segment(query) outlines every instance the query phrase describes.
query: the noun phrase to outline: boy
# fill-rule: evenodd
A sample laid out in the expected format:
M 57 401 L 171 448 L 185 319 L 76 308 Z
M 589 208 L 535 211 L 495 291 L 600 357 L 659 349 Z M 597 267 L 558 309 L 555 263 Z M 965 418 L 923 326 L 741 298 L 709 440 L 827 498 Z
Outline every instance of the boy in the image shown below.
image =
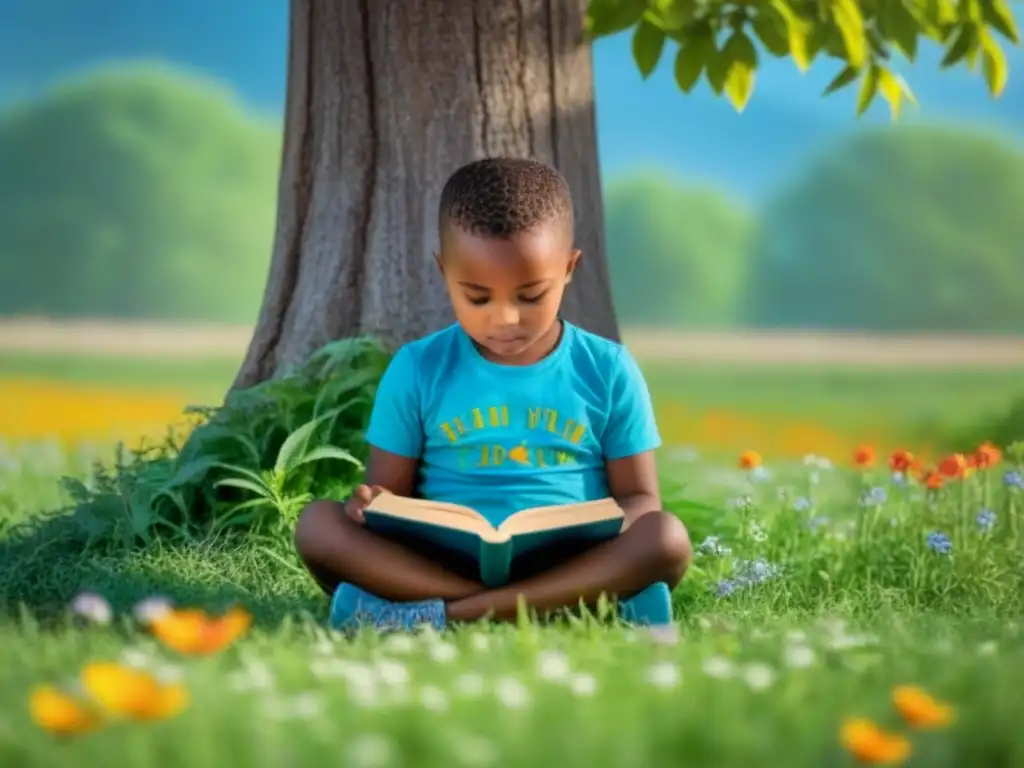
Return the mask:
M 365 481 L 345 504 L 318 500 L 304 509 L 296 528 L 296 546 L 312 575 L 332 599 L 330 624 L 340 630 L 366 621 L 380 629 L 410 629 L 424 622 L 440 629 L 449 622 L 515 619 L 520 599 L 539 614 L 596 602 L 602 594 L 620 601 L 619 617 L 645 625 L 671 621 L 670 590 L 682 580 L 692 553 L 687 531 L 676 517 L 661 510 L 654 451 L 660 443 L 648 390 L 636 363 L 624 347 L 584 331 L 557 317 L 562 297 L 582 254 L 573 248 L 573 210 L 567 182 L 558 171 L 535 161 L 497 158 L 470 163 L 453 174 L 440 195 L 440 251 L 435 257 L 445 279 L 457 323 L 399 349 L 379 384 L 366 438 L 371 448 Z M 615 497 L 627 518 L 619 537 L 583 551 L 567 547 L 518 565 L 509 585 L 490 590 L 425 548 L 409 548 L 362 528 L 362 513 L 379 490 L 472 506 L 496 524 L 521 508 Z

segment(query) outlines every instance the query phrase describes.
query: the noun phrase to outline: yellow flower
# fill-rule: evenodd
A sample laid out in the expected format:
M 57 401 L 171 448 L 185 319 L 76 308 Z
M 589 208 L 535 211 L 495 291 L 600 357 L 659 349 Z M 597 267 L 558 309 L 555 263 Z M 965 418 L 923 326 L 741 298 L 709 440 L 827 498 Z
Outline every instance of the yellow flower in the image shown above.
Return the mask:
M 96 709 L 51 685 L 45 685 L 34 688 L 30 696 L 29 707 L 32 719 L 40 727 L 58 736 L 71 736 L 91 731 L 99 727 L 102 722 Z
M 81 677 L 84 688 L 97 705 L 110 714 L 137 720 L 147 721 L 162 720 L 176 715 L 184 709 L 188 699 L 187 692 L 181 684 L 163 684 L 147 672 L 109 662 L 96 662 L 88 665 L 83 669 Z
M 914 686 L 902 685 L 893 689 L 892 700 L 896 709 L 907 723 L 913 727 L 923 729 L 933 729 L 947 726 L 953 721 L 954 711 L 952 706 L 938 701 L 922 689 Z
M 190 655 L 208 655 L 222 651 L 233 643 L 249 629 L 252 623 L 252 616 L 241 608 L 234 608 L 219 617 L 212 618 L 199 610 L 171 610 L 154 619 L 150 626 L 153 633 L 164 645 L 179 653 Z
M 845 749 L 861 762 L 871 764 L 900 764 L 909 757 L 911 749 L 910 742 L 903 736 L 886 732 L 869 720 L 862 718 L 849 718 L 843 724 L 840 731 L 840 740 Z

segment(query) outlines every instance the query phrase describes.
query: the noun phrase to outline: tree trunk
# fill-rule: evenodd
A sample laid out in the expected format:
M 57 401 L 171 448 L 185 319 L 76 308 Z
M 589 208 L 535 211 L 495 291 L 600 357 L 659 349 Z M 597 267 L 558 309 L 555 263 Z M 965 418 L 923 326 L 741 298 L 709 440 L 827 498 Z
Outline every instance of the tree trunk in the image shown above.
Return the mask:
M 583 39 L 584 0 L 292 0 L 287 103 L 274 252 L 259 321 L 234 387 L 248 386 L 276 375 L 333 338 L 373 333 L 394 346 L 438 329 L 453 319 L 432 254 L 437 248 L 436 217 L 440 191 L 449 174 L 468 161 L 494 155 L 528 156 L 553 164 L 565 174 L 575 197 L 578 246 L 585 254 L 564 304 L 564 317 L 610 339 L 618 336 L 603 248 L 603 217 L 597 153 L 590 47 Z

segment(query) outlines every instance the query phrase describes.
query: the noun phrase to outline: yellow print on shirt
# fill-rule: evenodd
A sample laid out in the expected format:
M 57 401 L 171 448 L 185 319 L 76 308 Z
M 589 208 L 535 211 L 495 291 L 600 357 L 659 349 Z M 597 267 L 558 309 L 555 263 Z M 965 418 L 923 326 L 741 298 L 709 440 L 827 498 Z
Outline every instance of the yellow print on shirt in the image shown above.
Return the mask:
M 532 406 L 519 413 L 510 413 L 508 405 L 488 405 L 471 408 L 460 415 L 448 418 L 439 425 L 438 429 L 450 445 L 455 446 L 467 435 L 483 432 L 494 433 L 495 441 L 472 449 L 475 459 L 474 466 L 480 468 L 501 466 L 508 462 L 522 466 L 542 467 L 563 465 L 576 462 L 576 450 L 559 450 L 529 446 L 527 440 L 519 440 L 516 444 L 500 443 L 502 431 L 513 427 L 560 436 L 575 448 L 579 447 L 587 432 L 587 426 L 576 419 L 565 416 L 556 409 L 540 406 Z

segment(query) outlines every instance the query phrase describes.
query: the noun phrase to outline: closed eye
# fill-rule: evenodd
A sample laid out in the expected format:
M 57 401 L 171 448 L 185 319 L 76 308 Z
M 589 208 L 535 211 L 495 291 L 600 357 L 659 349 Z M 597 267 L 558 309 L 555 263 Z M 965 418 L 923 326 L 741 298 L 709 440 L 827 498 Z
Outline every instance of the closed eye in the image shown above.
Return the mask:
M 520 297 L 520 300 L 526 303 L 533 304 L 540 302 L 547 294 L 549 290 L 546 290 L 535 296 L 531 297 Z
M 489 297 L 471 297 L 467 296 L 467 301 L 471 304 L 477 306 L 481 306 L 485 304 L 490 300 Z

